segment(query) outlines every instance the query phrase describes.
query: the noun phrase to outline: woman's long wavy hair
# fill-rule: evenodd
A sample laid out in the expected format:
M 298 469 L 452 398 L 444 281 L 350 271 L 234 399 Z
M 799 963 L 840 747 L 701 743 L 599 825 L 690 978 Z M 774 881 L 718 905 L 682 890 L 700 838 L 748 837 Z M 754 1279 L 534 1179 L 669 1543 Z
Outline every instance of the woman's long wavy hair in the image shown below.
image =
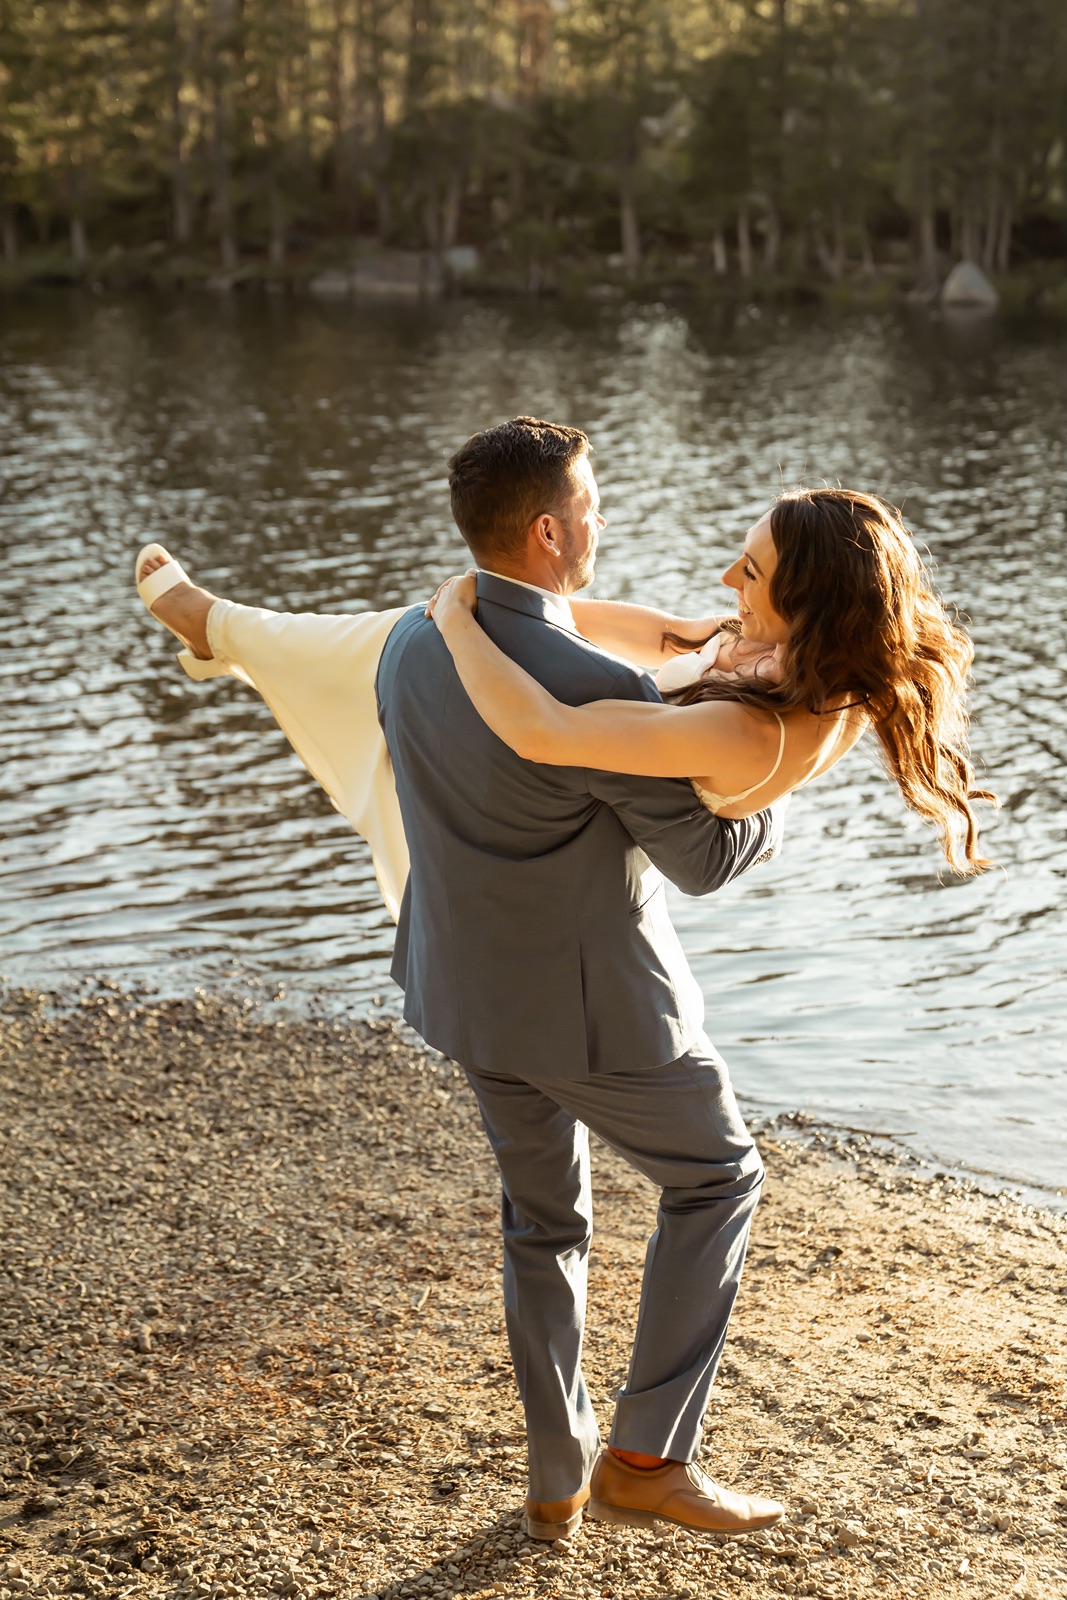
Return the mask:
M 968 636 L 948 617 L 897 510 L 873 495 L 841 489 L 796 489 L 782 495 L 769 514 L 778 560 L 769 586 L 770 600 L 789 628 L 781 681 L 773 684 L 750 680 L 741 687 L 706 679 L 666 697 L 679 704 L 725 698 L 776 711 L 803 707 L 817 716 L 838 714 L 856 705 L 864 708 L 907 805 L 937 826 L 948 862 L 961 874 L 977 873 L 990 864 L 978 854 L 978 825 L 971 801 L 997 798 L 974 785 L 974 773 L 967 751 L 966 691 L 974 652 Z M 679 648 L 694 649 L 694 642 L 669 633 L 664 637 Z

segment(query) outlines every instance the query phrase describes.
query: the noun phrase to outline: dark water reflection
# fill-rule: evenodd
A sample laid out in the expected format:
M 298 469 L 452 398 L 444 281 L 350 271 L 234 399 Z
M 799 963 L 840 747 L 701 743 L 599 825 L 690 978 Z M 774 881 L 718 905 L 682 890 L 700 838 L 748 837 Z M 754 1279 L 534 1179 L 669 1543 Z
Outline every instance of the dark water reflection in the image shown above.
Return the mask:
M 372 609 L 421 596 L 464 558 L 447 513 L 442 462 L 467 432 L 519 410 L 566 418 L 592 433 L 608 522 L 596 592 L 705 610 L 729 555 L 781 481 L 840 479 L 898 499 L 937 560 L 942 588 L 971 619 L 980 654 L 973 743 L 1005 805 L 986 833 L 999 869 L 976 883 L 942 882 L 934 840 L 907 814 L 865 747 L 794 803 L 786 855 L 747 884 L 702 903 L 675 896 L 677 919 L 709 1001 L 709 1026 L 748 1098 L 904 1132 L 939 1159 L 1067 1187 L 1067 1082 L 1062 1045 L 1065 688 L 1062 338 L 1045 328 L 642 309 L 356 309 L 285 301 L 105 300 L 58 295 L 7 301 L 0 309 L 3 591 L 2 967 L 13 979 L 46 983 L 84 972 L 149 977 L 167 989 L 260 971 L 360 1006 L 381 990 L 391 934 L 362 848 L 302 772 L 259 703 L 236 683 L 192 686 L 131 597 L 128 567 L 141 542 L 159 538 L 219 592 L 284 609 Z

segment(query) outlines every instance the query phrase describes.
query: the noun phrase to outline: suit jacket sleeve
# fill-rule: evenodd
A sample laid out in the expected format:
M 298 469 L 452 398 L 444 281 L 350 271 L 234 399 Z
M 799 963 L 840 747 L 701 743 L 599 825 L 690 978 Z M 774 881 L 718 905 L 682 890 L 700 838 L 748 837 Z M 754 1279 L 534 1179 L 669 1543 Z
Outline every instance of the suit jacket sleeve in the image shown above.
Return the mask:
M 755 865 L 776 855 L 782 841 L 786 800 L 745 819 L 720 819 L 701 805 L 687 780 L 640 777 L 589 769 L 586 776 L 590 792 L 611 807 L 656 867 L 685 893 L 698 896 L 714 892 Z M 609 690 L 612 698 L 659 701 L 659 693 L 648 674 L 623 673 Z

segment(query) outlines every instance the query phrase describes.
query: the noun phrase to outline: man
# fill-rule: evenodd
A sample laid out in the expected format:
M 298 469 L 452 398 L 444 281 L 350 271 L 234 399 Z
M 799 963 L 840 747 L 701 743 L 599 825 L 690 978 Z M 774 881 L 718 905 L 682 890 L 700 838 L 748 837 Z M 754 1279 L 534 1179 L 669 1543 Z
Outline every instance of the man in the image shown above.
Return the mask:
M 501 1171 L 506 1324 L 528 1435 L 527 1531 L 538 1539 L 567 1537 L 584 1515 L 642 1527 L 660 1518 L 699 1530 L 738 1531 L 767 1526 L 784 1515 L 779 1503 L 722 1490 L 695 1467 L 704 1416 L 738 1286 L 763 1167 L 736 1107 L 725 1066 L 702 1031 L 703 1003 L 666 912 L 662 873 L 691 895 L 710 893 L 777 850 L 781 824 L 769 811 L 741 821 L 722 821 L 698 806 L 689 784 L 524 763 L 475 714 L 433 621 L 414 609 L 395 624 L 383 651 L 377 678 L 379 715 L 390 752 L 411 860 L 392 971 L 405 993 L 405 1017 L 427 1040 L 465 1068 Z M 495 642 L 560 699 L 575 705 L 602 698 L 657 699 L 651 679 L 578 636 L 566 598 L 591 582 L 602 519 L 584 433 L 519 417 L 471 438 L 449 462 L 453 516 L 478 565 L 478 620 Z M 629 1376 L 618 1397 L 609 1446 L 603 1452 L 581 1370 L 587 1258 L 591 1235 L 588 1128 L 605 1138 L 662 1190 L 657 1229 L 650 1240 Z

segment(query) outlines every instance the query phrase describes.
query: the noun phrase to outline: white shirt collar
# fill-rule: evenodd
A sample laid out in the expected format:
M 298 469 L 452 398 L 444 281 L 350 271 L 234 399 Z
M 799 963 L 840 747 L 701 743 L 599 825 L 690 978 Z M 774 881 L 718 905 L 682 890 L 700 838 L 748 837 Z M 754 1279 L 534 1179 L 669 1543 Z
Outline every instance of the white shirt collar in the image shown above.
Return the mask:
M 577 632 L 570 606 L 567 597 L 557 592 L 549 591 L 535 584 L 499 573 L 486 568 L 478 569 L 502 581 L 509 582 L 528 589 L 552 603 L 553 610 L 558 613 L 562 612 L 561 622 L 573 631 Z

